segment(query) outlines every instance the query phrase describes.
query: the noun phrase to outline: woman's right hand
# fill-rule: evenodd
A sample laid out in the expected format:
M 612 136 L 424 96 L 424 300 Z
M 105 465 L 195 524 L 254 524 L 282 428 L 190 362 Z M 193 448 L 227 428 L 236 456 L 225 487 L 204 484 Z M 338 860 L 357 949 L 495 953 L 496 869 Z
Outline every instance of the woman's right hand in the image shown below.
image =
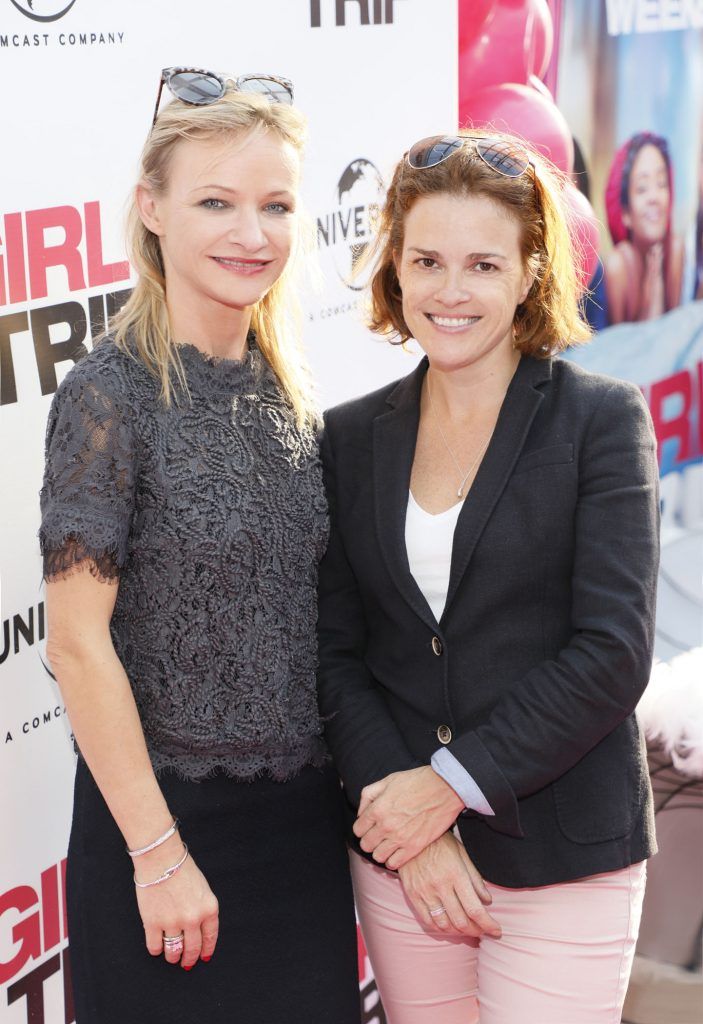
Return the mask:
M 663 242 L 657 242 L 649 247 L 645 256 L 643 278 L 641 284 L 641 292 L 642 298 L 640 319 L 645 320 L 656 318 L 665 312 L 664 247 Z
M 398 870 L 406 895 L 426 927 L 447 934 L 457 933 L 464 936 L 479 937 L 484 933 L 498 939 L 502 935 L 500 926 L 484 907 L 491 902 L 491 897 L 482 879 L 463 846 L 452 833 L 445 833 Z M 444 913 L 430 913 L 444 907 Z
M 214 952 L 219 930 L 218 901 L 193 858 L 189 855 L 175 875 L 158 885 L 144 889 L 136 888 L 138 906 L 144 928 L 147 949 L 154 957 L 163 954 L 168 962 L 181 964 L 184 969 L 190 970 L 199 958 L 207 962 Z M 176 835 L 163 846 L 135 860 L 136 877 L 140 882 L 154 880 L 182 857 L 183 843 Z M 164 944 L 164 936 L 177 936 L 183 931 L 183 950 L 170 951 Z
M 113 646 L 110 625 L 119 589 L 118 584 L 100 582 L 95 563 L 85 558 L 64 577 L 48 583 L 46 591 L 50 641 L 47 652 L 69 714 L 79 748 L 128 848 L 140 849 L 155 836 L 163 835 L 173 819 L 153 770 L 131 684 Z M 157 886 L 135 890 L 149 952 L 155 956 L 164 954 L 167 961 L 190 969 L 199 958 L 211 958 L 218 936 L 218 902 L 190 855 L 176 874 Z M 132 861 L 138 882 L 154 881 L 180 861 L 185 849 L 177 831 L 170 838 Z M 179 936 L 183 931 L 183 948 L 173 952 L 165 950 L 163 936 Z M 94 438 L 103 438 L 104 431 L 93 430 Z

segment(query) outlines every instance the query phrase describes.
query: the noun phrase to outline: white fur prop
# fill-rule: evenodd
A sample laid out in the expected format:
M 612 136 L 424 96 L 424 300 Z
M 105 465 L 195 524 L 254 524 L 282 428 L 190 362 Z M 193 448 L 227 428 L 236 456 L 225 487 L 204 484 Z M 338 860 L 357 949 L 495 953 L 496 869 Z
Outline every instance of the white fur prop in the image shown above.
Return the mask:
M 703 647 L 698 647 L 678 656 L 668 663 L 659 662 L 654 666 L 650 680 L 637 708 L 637 716 L 649 742 L 663 745 L 675 768 L 682 774 L 697 778 L 703 778 Z

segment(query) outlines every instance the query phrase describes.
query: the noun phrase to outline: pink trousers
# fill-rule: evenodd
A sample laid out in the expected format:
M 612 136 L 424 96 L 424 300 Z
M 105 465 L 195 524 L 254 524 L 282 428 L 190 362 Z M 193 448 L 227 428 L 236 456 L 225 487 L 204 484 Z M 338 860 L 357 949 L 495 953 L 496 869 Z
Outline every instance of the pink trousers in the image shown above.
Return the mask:
M 390 1024 L 619 1024 L 638 932 L 646 875 L 646 863 L 565 883 L 536 888 L 510 889 L 486 883 L 494 901 L 489 909 L 502 928 L 501 939 L 450 937 L 426 930 L 406 898 L 399 878 L 354 853 L 350 854 L 358 916 L 381 998 Z

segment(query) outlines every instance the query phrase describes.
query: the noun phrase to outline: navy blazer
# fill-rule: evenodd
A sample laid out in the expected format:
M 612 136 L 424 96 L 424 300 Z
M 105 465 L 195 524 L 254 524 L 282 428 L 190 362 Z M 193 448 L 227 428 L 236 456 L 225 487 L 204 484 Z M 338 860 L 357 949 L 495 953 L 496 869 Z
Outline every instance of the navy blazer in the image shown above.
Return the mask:
M 492 818 L 471 811 L 457 820 L 463 842 L 484 878 L 507 887 L 538 886 L 620 868 L 649 856 L 655 849 L 651 795 L 644 747 L 633 712 L 651 669 L 659 537 L 657 464 L 651 418 L 640 392 L 633 385 L 587 372 L 567 361 L 523 357 L 508 388 L 491 442 L 457 521 L 445 609 L 438 623 L 409 570 L 403 533 L 426 359 L 405 379 L 328 411 L 322 449 L 332 534 L 320 571 L 320 700 L 328 741 L 352 809 L 358 805 L 362 787 L 391 773 L 426 764 L 443 742 L 477 782 L 496 814 Z

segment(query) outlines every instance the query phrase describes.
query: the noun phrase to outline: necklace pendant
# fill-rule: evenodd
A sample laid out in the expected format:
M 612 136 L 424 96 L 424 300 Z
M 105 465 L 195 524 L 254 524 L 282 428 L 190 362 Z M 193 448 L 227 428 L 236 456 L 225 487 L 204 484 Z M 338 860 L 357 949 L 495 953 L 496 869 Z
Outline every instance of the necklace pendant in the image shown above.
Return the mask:
M 464 476 L 460 482 L 457 492 L 457 498 L 464 498 L 464 488 L 471 474 L 471 468 L 468 473 Z

